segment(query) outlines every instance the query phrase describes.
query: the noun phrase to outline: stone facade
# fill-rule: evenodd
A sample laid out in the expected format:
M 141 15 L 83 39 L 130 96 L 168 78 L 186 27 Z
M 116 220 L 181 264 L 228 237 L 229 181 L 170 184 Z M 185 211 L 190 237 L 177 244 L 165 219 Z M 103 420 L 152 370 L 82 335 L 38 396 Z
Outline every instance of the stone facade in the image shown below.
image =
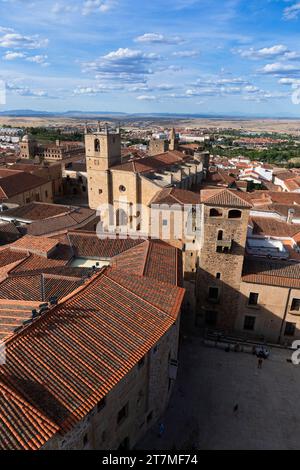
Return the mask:
M 199 325 L 225 329 L 234 329 L 238 308 L 239 294 L 246 240 L 249 214 L 249 210 L 240 208 L 236 214 L 240 214 L 239 218 L 229 218 L 229 212 L 236 209 L 228 207 L 217 208 L 204 204 L 202 213 L 201 236 L 201 244 L 199 254 L 199 266 L 197 274 L 197 301 L 196 320 Z
M 176 322 L 151 350 L 147 353 L 142 361 L 133 368 L 86 417 L 65 435 L 57 435 L 46 443 L 43 449 L 48 450 L 78 450 L 82 449 L 89 450 L 115 450 L 120 448 L 131 449 L 145 433 L 160 418 L 168 403 L 173 387 L 174 381 L 170 376 L 170 363 L 178 360 L 178 348 L 180 317 Z
M 149 143 L 149 150 L 148 152 L 149 156 L 153 156 L 161 154 L 167 151 L 168 151 L 169 147 L 168 141 L 163 139 L 151 139 Z
M 286 287 L 263 285 L 265 284 L 254 284 L 246 282 L 241 282 L 238 315 L 235 325 L 237 331 L 243 331 L 247 336 L 256 338 L 261 337 L 275 343 L 291 344 L 295 340 L 300 339 L 300 310 L 295 310 L 293 301 L 300 298 L 300 289 L 294 289 Z M 258 294 L 258 298 L 257 305 L 249 305 L 250 293 Z M 253 324 L 249 330 L 249 322 L 246 317 L 254 318 Z M 290 325 L 294 325 L 294 334 L 291 334 L 293 329 Z

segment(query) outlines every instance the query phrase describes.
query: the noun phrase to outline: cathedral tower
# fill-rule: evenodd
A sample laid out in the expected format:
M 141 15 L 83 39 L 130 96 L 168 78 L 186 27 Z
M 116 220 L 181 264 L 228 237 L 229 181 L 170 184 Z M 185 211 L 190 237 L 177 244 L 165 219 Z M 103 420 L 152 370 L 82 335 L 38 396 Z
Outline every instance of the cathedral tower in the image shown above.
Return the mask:
M 107 126 L 103 129 L 101 129 L 99 123 L 96 131 L 91 132 L 90 133 L 86 127 L 85 134 L 85 140 L 86 158 L 88 179 L 89 205 L 92 209 L 97 209 L 100 204 L 106 204 L 111 203 L 111 181 L 110 168 L 121 163 L 121 137 L 119 128 L 113 131 L 109 130 Z

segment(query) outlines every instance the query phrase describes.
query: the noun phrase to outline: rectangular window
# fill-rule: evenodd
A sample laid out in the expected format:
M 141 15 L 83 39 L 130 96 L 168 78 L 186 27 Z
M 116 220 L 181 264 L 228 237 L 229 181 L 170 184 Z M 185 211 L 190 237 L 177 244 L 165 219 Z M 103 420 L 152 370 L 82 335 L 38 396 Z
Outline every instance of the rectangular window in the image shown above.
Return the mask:
M 256 293 L 251 292 L 249 296 L 248 305 L 254 306 L 258 305 L 258 301 L 259 295 L 260 294 Z
M 209 294 L 208 296 L 210 300 L 218 300 L 219 296 L 219 289 L 216 287 L 210 287 L 209 290 Z
M 292 302 L 291 309 L 293 311 L 299 311 L 300 309 L 300 299 L 294 298 Z
M 294 336 L 296 331 L 296 324 L 294 323 L 286 322 L 285 331 L 285 336 Z
M 168 224 L 168 220 L 167 219 L 163 219 L 163 223 L 162 221 L 163 226 L 167 226 Z
M 128 411 L 129 407 L 128 403 L 118 412 L 117 423 L 120 424 L 128 417 Z
M 244 325 L 244 330 L 253 331 L 255 327 L 255 324 L 256 318 L 252 316 L 245 316 Z

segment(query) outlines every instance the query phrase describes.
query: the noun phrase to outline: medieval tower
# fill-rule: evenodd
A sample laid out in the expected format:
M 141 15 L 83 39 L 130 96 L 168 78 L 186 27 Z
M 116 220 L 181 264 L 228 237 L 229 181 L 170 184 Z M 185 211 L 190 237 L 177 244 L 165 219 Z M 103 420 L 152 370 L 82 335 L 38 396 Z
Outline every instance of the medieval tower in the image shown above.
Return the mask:
M 199 264 L 197 276 L 196 300 L 197 304 L 196 313 L 196 321 L 199 326 L 203 326 L 228 330 L 233 330 L 237 314 L 240 285 L 246 242 L 249 213 L 251 206 L 248 202 L 234 191 L 216 189 L 218 190 L 202 190 L 201 195 L 202 212 L 201 243 L 199 255 Z
M 86 128 L 85 135 L 86 158 L 88 178 L 89 204 L 92 209 L 97 209 L 99 205 L 112 203 L 112 198 L 111 191 L 112 185 L 111 181 L 110 168 L 121 163 L 121 141 L 120 130 L 112 131 L 105 127 L 105 129 L 101 130 L 99 123 L 96 132 L 89 132 Z

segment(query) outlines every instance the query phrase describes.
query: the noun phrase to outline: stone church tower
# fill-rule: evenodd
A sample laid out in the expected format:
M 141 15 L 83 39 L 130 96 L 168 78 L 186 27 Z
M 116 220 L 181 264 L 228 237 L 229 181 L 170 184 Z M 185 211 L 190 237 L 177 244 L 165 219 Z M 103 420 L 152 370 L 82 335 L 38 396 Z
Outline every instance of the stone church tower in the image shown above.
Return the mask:
M 205 326 L 209 328 L 218 328 L 233 331 L 237 314 L 241 278 L 245 249 L 249 215 L 251 205 L 241 194 L 235 191 L 226 189 L 201 190 L 202 217 L 201 238 L 199 257 L 199 264 L 196 285 L 196 323 L 200 326 Z
M 87 127 L 85 131 L 85 139 L 86 157 L 88 180 L 89 204 L 92 209 L 97 209 L 100 204 L 105 204 L 112 203 L 112 198 L 111 194 L 112 186 L 110 168 L 121 163 L 121 142 L 120 129 L 112 131 L 105 127 L 105 129 L 101 129 L 99 123 L 96 132 L 88 132 Z
M 171 129 L 169 140 L 170 138 L 169 149 L 171 151 L 173 151 L 178 149 L 179 144 L 179 140 L 176 135 L 175 129 L 173 128 Z

